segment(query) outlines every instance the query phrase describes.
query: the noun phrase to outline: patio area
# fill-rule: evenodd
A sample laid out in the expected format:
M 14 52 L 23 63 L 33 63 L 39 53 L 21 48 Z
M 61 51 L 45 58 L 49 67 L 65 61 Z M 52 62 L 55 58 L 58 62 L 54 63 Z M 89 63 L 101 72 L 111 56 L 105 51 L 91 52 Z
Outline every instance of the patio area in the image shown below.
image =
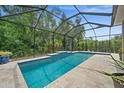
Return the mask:
M 109 77 L 92 70 L 94 70 L 105 71 L 113 73 L 117 73 L 117 69 L 115 67 L 114 68 L 110 62 L 114 62 L 113 61 L 109 55 L 102 55 L 96 54 L 90 58 L 73 69 L 67 73 L 65 74 L 61 77 L 51 83 L 47 86 L 45 87 L 52 88 L 111 88 L 120 87 L 114 84 L 115 82 Z M 7 64 L 1 65 L 0 66 L 0 87 L 3 88 L 3 87 L 6 88 L 6 87 L 26 88 L 27 86 L 20 70 L 17 64 L 18 63 L 20 62 L 16 61 L 15 62 L 11 62 Z M 112 54 L 114 58 L 119 59 L 119 55 L 117 54 Z M 26 60 L 24 60 L 19 61 L 22 62 Z M 30 60 L 32 60 L 31 58 Z
M 120 70 L 116 67 L 112 65 L 113 62 L 124 62 L 124 14 L 123 9 L 124 11 L 124 6 L 119 5 L 101 6 L 91 6 L 81 5 L 83 6 L 75 5 L 58 6 L 48 5 L 40 6 L 24 5 L 20 6 L 16 5 L 14 6 L 0 6 L 0 22 L 1 20 L 0 27 L 0 40 L 1 44 L 0 49 L 0 88 L 27 88 L 29 87 L 18 63 L 31 62 L 37 60 L 41 60 L 64 52 L 73 53 L 79 52 L 84 53 L 81 63 L 77 65 L 66 73 L 62 74 L 62 77 L 59 72 L 60 77 L 49 83 L 45 88 L 118 88 L 122 87 L 114 80 L 110 77 L 102 74 L 97 71 L 104 71 L 108 73 L 119 73 L 123 74 L 124 72 Z M 61 57 L 56 60 L 48 59 L 47 63 L 48 62 L 52 62 L 64 59 L 66 55 Z M 94 55 L 88 58 L 85 53 L 93 53 Z M 76 59 L 75 64 L 78 63 L 78 58 L 82 57 L 78 55 L 74 58 Z M 10 62 L 3 63 L 7 58 L 11 58 Z M 66 60 L 62 62 L 72 62 L 71 58 Z M 110 58 L 112 54 L 115 59 Z M 10 51 L 8 54 L 4 52 L 6 51 Z M 46 67 L 50 70 L 52 68 Z M 41 63 L 40 66 L 44 66 Z M 123 63 L 120 65 L 124 65 Z M 55 65 L 54 64 L 53 69 Z

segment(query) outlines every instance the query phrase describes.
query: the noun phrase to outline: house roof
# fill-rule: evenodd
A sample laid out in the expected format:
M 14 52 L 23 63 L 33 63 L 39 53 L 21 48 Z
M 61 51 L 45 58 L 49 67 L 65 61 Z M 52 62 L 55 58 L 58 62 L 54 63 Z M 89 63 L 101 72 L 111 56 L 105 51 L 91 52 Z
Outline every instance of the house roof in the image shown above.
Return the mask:
M 113 9 L 113 14 L 112 25 L 117 25 L 122 24 L 122 22 L 124 19 L 124 6 L 122 5 L 118 5 L 120 6 L 114 6 Z

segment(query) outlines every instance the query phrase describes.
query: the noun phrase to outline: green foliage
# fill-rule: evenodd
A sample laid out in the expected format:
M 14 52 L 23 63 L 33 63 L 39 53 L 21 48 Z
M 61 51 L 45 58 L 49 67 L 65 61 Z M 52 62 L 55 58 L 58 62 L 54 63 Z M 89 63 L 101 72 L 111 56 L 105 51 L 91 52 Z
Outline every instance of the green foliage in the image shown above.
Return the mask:
M 112 56 L 111 57 L 114 61 L 114 63 L 113 63 L 115 67 L 123 71 L 124 71 L 124 62 L 117 60 Z
M 12 54 L 12 52 L 4 51 L 0 51 L 0 56 L 11 56 Z
M 102 52 L 118 53 L 120 48 L 122 47 L 121 43 L 122 45 L 122 41 L 121 36 L 117 36 L 115 37 L 114 37 L 110 40 L 105 40 L 97 41 L 99 40 L 94 40 L 91 38 L 84 40 L 83 41 L 84 46 L 83 50 L 97 51 Z
M 96 71 L 98 72 L 105 75 L 110 77 L 117 81 L 119 83 L 124 86 L 124 76 L 123 78 L 124 74 L 123 72 L 123 76 L 120 75 L 120 73 L 110 73 L 103 71 Z M 115 61 L 111 64 L 113 64 L 113 66 L 119 69 L 124 72 L 124 66 L 124 62 L 117 60 L 111 55 L 111 58 Z
M 54 17 L 48 13 L 44 11 L 39 11 L 41 12 L 35 12 L 27 13 L 19 15 L 7 17 L 5 19 L 10 21 L 18 23 L 19 24 L 14 24 L 2 21 L 0 23 L 0 50 L 7 51 L 12 51 L 13 55 L 12 56 L 13 58 L 18 57 L 24 57 L 31 56 L 34 54 L 38 55 L 43 54 L 49 53 L 50 52 L 54 52 L 52 51 L 53 43 L 53 33 L 50 33 L 50 32 L 55 30 L 62 22 L 63 21 L 59 21 Z M 31 9 L 25 8 L 23 6 L 23 8 L 16 6 L 0 6 L 0 7 L 4 14 L 8 15 L 27 11 Z M 74 23 L 70 20 L 69 20 L 62 25 L 58 30 L 57 32 L 65 33 L 71 29 L 71 27 L 68 23 L 75 25 L 79 24 L 81 20 L 82 19 L 78 17 L 74 20 L 78 23 Z M 61 50 L 65 49 L 63 47 L 63 36 L 59 36 L 58 34 L 54 34 L 54 47 L 55 51 Z M 63 11 L 62 12 L 59 8 L 55 7 L 55 8 L 51 10 L 51 12 L 58 15 L 58 16 L 62 16 L 62 19 L 66 19 L 67 18 Z M 71 49 L 71 38 L 66 37 L 66 49 Z M 21 24 L 31 26 L 36 26 L 38 29 L 35 29 L 20 25 Z M 78 28 L 77 27 L 74 31 L 79 32 L 84 29 Z M 82 35 L 79 36 L 75 38 L 75 41 L 77 41 L 77 39 L 81 39 L 83 37 L 81 37 Z M 69 36 L 74 35 L 75 32 L 71 31 L 73 32 L 68 33 Z M 39 15 L 41 15 L 41 17 L 38 21 Z M 39 29 L 45 29 L 47 30 L 37 30 Z M 81 45 L 80 48 L 82 47 L 81 43 L 79 44 Z M 38 23 L 37 25 L 36 25 L 37 21 Z M 45 31 L 48 30 L 50 31 Z M 40 7 L 39 5 L 38 7 Z
M 39 11 L 41 12 L 33 12 L 19 15 L 7 17 L 5 19 L 10 21 L 18 23 L 19 24 L 14 24 L 2 21 L 0 23 L 0 50 L 6 51 L 10 51 L 13 53 L 12 57 L 22 57 L 31 56 L 34 54 L 38 55 L 43 54 L 50 53 L 48 52 L 53 52 L 53 33 L 50 32 L 56 31 L 55 30 L 63 21 L 60 20 L 60 21 L 48 13 L 44 11 Z M 70 25 L 77 26 L 75 25 L 80 25 L 82 20 L 80 16 L 76 16 L 72 21 L 71 19 L 65 22 L 60 26 L 56 32 L 64 34 L 67 33 L 65 36 L 65 43 L 63 42 L 64 40 L 64 36 L 60 36 L 59 34 L 54 34 L 54 49 L 55 51 L 64 50 L 64 43 L 65 45 L 66 50 L 70 50 L 72 49 L 72 38 L 67 37 L 67 35 L 72 36 L 75 36 L 73 41 L 74 49 L 77 50 L 85 51 L 89 50 L 91 51 L 110 52 L 117 52 L 118 48 L 121 48 L 121 37 L 116 37 L 112 39 L 109 47 L 109 41 L 107 40 L 101 41 L 93 40 L 93 38 L 88 39 L 84 40 L 84 34 L 85 36 L 84 28 L 85 30 L 84 26 L 80 26 L 76 27 L 71 31 L 68 34 L 67 32 L 73 27 Z M 22 8 L 17 6 L 0 6 L 0 7 L 4 14 L 8 15 L 11 14 L 28 11 L 30 9 L 22 7 L 24 8 Z M 61 17 L 64 20 L 68 18 L 64 12 L 65 11 L 60 10 L 59 7 L 56 7 L 52 9 L 51 12 Z M 28 27 L 20 25 L 21 24 L 30 26 L 34 26 L 39 29 L 34 29 L 29 27 Z M 41 17 L 38 21 L 39 15 L 41 15 Z M 75 34 L 78 33 L 79 33 L 76 37 Z M 42 30 L 43 29 L 47 29 L 46 30 Z M 41 30 L 37 30 L 40 29 L 42 29 Z M 42 6 L 37 6 L 40 7 Z M 79 32 L 83 32 L 81 33 L 80 33 Z

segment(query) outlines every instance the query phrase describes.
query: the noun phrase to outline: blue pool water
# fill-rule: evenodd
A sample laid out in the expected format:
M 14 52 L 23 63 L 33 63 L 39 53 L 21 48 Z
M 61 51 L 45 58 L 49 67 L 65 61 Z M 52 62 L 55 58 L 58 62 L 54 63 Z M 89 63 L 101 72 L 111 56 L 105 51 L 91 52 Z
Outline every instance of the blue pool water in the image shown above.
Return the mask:
M 47 85 L 58 78 L 72 69 L 78 65 L 86 60 L 93 55 L 95 54 L 87 53 L 80 53 L 82 52 L 75 53 L 71 53 L 63 52 L 65 53 L 56 54 L 58 55 L 53 55 L 48 58 L 41 59 L 28 62 L 20 63 L 19 62 L 19 66 L 23 75 L 24 78 L 28 86 L 28 87 L 33 88 L 38 88 L 47 86 Z

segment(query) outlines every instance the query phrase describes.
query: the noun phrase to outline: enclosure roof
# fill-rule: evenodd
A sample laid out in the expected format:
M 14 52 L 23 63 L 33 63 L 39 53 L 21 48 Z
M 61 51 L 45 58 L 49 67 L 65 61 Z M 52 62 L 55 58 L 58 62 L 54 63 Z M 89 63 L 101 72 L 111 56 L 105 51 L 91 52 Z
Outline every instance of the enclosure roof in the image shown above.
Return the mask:
M 103 5 L 84 5 L 59 5 L 55 6 L 51 5 L 47 6 L 29 6 L 24 5 L 22 6 L 17 6 L 15 7 L 21 8 L 27 8 L 27 10 L 25 9 L 25 11 L 21 12 L 17 10 L 17 12 L 15 9 L 15 13 L 10 14 L 4 13 L 3 14 L 1 9 L 0 7 L 1 12 L 0 19 L 1 21 L 5 21 L 13 24 L 26 26 L 27 27 L 33 28 L 39 30 L 49 31 L 52 33 L 59 34 L 65 36 L 71 37 L 72 38 L 77 37 L 80 33 L 85 32 L 91 31 L 90 32 L 90 34 L 93 33 L 93 38 L 94 36 L 96 40 L 97 38 L 97 36 L 96 29 L 105 28 L 105 27 L 109 28 L 114 25 L 112 24 L 114 19 L 115 9 L 114 11 L 113 6 Z M 33 13 L 32 12 L 38 13 L 39 17 L 36 19 L 38 20 L 33 23 L 38 25 L 38 22 L 42 19 L 40 15 L 40 12 L 42 12 L 50 14 L 55 19 L 57 23 L 57 27 L 52 30 L 54 31 L 50 31 L 52 29 L 44 28 L 38 28 L 41 26 L 33 26 L 29 24 L 21 23 L 13 21 L 14 16 L 16 18 L 20 17 L 25 14 L 29 13 Z M 57 7 L 65 14 L 66 18 L 64 19 L 63 20 L 62 15 L 58 15 L 58 14 L 53 12 L 54 7 L 55 8 Z M 66 23 L 70 25 L 70 29 L 66 30 L 63 32 L 59 29 Z M 77 16 L 81 17 L 81 21 L 80 24 L 76 25 L 72 24 L 75 23 L 75 19 Z M 74 32 L 77 27 L 82 27 L 80 26 L 84 26 L 84 29 L 78 32 Z M 118 21 L 116 18 L 115 23 L 117 23 L 119 22 L 119 18 Z M 22 20 L 24 20 L 23 18 Z

